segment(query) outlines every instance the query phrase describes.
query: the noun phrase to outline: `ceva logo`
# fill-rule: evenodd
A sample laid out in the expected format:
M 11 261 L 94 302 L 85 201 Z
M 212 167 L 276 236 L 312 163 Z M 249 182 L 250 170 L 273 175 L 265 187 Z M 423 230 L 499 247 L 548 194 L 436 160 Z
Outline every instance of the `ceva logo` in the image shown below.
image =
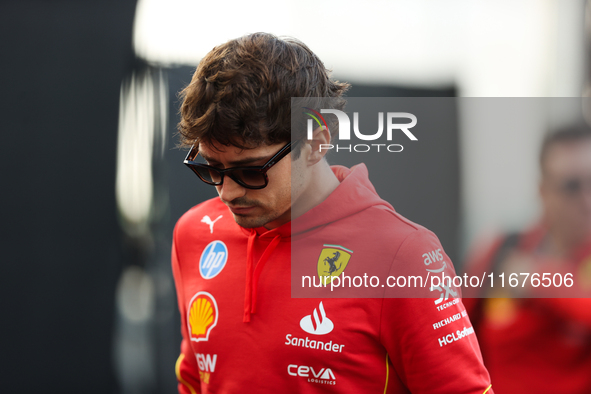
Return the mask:
M 322 302 L 320 302 L 319 307 L 315 308 L 312 315 L 308 315 L 301 319 L 300 323 L 300 327 L 306 332 L 311 334 L 320 335 L 324 335 L 330 333 L 334 329 L 334 325 L 332 321 L 327 317 Z M 319 309 L 320 315 L 318 312 Z
M 322 368 L 317 372 L 313 367 L 293 364 L 289 364 L 287 369 L 289 375 L 294 376 L 304 377 L 308 378 L 308 382 L 332 385 L 336 385 L 336 378 L 333 372 L 330 368 Z
M 359 129 L 359 112 L 353 112 L 353 131 L 355 135 L 359 140 L 368 141 L 374 141 L 379 139 L 383 135 L 384 129 L 384 117 L 386 120 L 386 136 L 388 141 L 392 141 L 393 131 L 400 130 L 412 141 L 417 141 L 416 136 L 409 130 L 418 124 L 416 116 L 410 113 L 402 112 L 388 112 L 385 117 L 383 112 L 378 112 L 378 131 L 372 134 L 363 134 Z M 307 139 L 311 140 L 313 137 L 313 131 L 318 127 L 324 127 L 328 128 L 327 124 L 322 114 L 333 114 L 337 117 L 338 125 L 338 139 L 341 141 L 351 140 L 351 123 L 349 117 L 345 112 L 334 109 L 321 109 L 320 112 L 308 107 L 302 107 L 309 112 L 303 112 L 313 118 L 307 120 Z M 360 152 L 368 152 L 374 147 L 379 153 L 380 147 L 384 147 L 388 152 L 402 152 L 403 146 L 399 144 L 365 144 L 347 145 L 343 146 L 330 144 L 320 144 L 319 151 L 332 149 L 341 150 Z M 399 119 L 401 118 L 411 120 L 407 123 L 394 123 L 394 119 Z M 313 119 L 317 125 L 315 128 Z

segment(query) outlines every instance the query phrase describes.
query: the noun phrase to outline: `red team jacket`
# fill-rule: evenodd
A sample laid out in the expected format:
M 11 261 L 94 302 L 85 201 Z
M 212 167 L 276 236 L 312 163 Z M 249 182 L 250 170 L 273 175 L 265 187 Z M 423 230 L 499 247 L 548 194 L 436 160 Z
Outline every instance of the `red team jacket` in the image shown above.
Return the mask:
M 380 199 L 369 180 L 366 166 L 362 164 L 349 169 L 341 166 L 332 166 L 333 171 L 341 183 L 326 200 L 292 222 L 271 230 L 263 228 L 247 229 L 236 224 L 229 209 L 216 197 L 194 207 L 181 217 L 175 229 L 172 252 L 172 265 L 182 323 L 181 353 L 176 365 L 179 393 L 448 393 L 493 394 L 489 375 L 483 364 L 479 346 L 461 300 L 434 289 L 431 298 L 333 298 L 292 298 L 292 246 L 298 249 L 293 271 L 317 277 L 331 270 L 331 264 L 348 275 L 361 275 L 365 272 L 394 275 L 399 272 L 422 273 L 438 264 L 453 274 L 453 269 L 436 236 L 428 230 L 403 218 L 386 202 Z

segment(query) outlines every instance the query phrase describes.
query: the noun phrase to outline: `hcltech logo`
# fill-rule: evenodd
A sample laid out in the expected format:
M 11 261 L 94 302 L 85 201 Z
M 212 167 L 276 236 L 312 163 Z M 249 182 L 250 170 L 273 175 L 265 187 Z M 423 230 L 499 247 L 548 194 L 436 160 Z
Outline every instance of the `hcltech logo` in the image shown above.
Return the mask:
M 228 257 L 228 251 L 226 246 L 221 240 L 215 240 L 208 244 L 202 253 L 199 264 L 200 275 L 205 279 L 212 279 L 220 273 L 226 264 Z
M 375 141 L 382 137 L 384 130 L 384 118 L 386 118 L 386 137 L 387 141 L 391 141 L 395 130 L 401 131 L 412 141 L 417 141 L 416 136 L 409 130 L 418 124 L 416 116 L 410 113 L 402 112 L 388 112 L 385 117 L 383 112 L 378 112 L 378 130 L 373 134 L 363 134 L 359 129 L 359 112 L 353 112 L 353 130 L 355 137 L 363 141 Z M 334 109 L 320 109 L 320 112 L 308 107 L 302 107 L 305 109 L 304 114 L 308 115 L 312 118 L 307 120 L 307 139 L 311 140 L 313 137 L 313 130 L 319 127 L 324 127 L 328 128 L 327 124 L 322 114 L 334 114 L 337 118 L 339 126 L 338 141 L 344 141 L 351 140 L 351 123 L 349 117 L 345 112 Z M 332 144 L 319 144 L 319 151 L 325 150 L 329 150 L 353 152 L 365 152 L 374 151 L 381 152 L 385 151 L 394 153 L 403 151 L 403 146 L 398 144 L 372 143 L 370 144 L 350 144 L 346 145 Z M 410 123 L 395 123 L 394 119 L 409 119 Z M 313 125 L 316 120 L 316 126 Z

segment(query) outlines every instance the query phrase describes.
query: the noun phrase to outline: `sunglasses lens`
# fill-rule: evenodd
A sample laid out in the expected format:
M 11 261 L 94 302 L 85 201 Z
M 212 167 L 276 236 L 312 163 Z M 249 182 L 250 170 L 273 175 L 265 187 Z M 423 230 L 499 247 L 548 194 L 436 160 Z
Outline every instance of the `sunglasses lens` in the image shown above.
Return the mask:
M 204 182 L 212 184 L 217 184 L 221 182 L 222 177 L 219 172 L 215 170 L 197 166 L 192 166 L 193 171 L 201 178 Z
M 244 184 L 253 187 L 258 187 L 265 186 L 266 182 L 266 178 L 265 178 L 264 174 L 258 171 L 248 170 L 237 170 L 232 172 L 233 177 L 240 179 Z

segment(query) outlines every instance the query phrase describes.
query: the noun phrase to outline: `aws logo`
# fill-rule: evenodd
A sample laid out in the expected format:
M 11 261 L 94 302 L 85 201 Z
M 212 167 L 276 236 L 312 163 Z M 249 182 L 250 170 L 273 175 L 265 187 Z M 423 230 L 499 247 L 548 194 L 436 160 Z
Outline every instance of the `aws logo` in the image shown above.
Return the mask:
M 219 314 L 217 304 L 215 299 L 210 293 L 202 291 L 195 294 L 189 303 L 188 314 L 187 318 L 188 330 L 191 341 L 199 342 L 200 341 L 207 341 L 211 331 L 217 324 Z
M 424 260 L 424 265 L 429 265 L 437 261 L 441 261 L 444 259 L 443 258 L 440 247 L 439 249 L 426 253 L 425 252 L 422 256 Z
M 425 269 L 428 271 L 434 273 L 438 273 L 443 272 L 443 271 L 446 267 L 446 263 L 447 262 L 443 261 L 443 257 L 441 249 L 439 247 L 439 249 L 422 254 L 424 264 L 428 266 L 435 262 L 442 262 L 442 266 L 440 268 L 434 269 Z

